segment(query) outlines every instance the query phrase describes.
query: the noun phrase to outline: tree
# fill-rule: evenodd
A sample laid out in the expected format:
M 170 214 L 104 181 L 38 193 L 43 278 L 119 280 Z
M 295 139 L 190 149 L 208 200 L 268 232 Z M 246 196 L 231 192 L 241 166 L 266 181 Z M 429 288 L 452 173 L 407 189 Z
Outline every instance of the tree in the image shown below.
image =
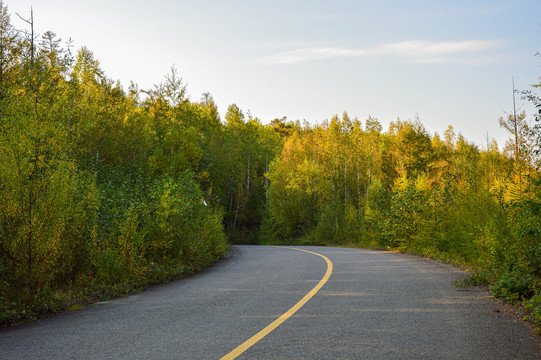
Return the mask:
M 526 121 L 526 112 L 524 111 L 519 114 L 514 113 L 507 116 L 506 118 L 500 117 L 499 122 L 501 127 L 507 130 L 512 135 L 512 139 L 510 139 L 506 145 L 507 151 L 512 154 L 512 158 L 518 163 L 522 161 L 527 161 L 531 153 L 530 149 L 529 138 L 531 130 Z
M 282 137 L 287 137 L 291 135 L 294 131 L 295 128 L 295 124 L 287 121 L 287 117 L 285 116 L 281 118 L 276 118 L 271 121 L 270 124 L 274 130 L 275 131 Z
M 535 124 L 531 129 L 530 135 L 530 139 L 532 144 L 532 154 L 533 162 L 534 166 L 536 166 L 538 170 L 541 168 L 541 96 L 533 90 L 530 89 L 521 91 L 522 99 L 525 99 L 532 103 L 537 110 L 537 112 L 534 116 Z M 541 77 L 539 77 L 538 82 L 532 85 L 533 89 L 541 89 Z M 541 57 L 541 53 L 536 53 L 536 55 Z
M 407 121 L 402 121 L 399 119 L 395 122 L 391 123 L 389 130 L 390 134 L 393 135 L 395 142 L 395 152 L 396 156 L 399 160 L 399 165 L 404 173 L 409 177 L 415 177 L 423 173 L 427 170 L 428 164 L 432 156 L 431 140 L 426 130 L 418 118 L 415 122 Z
M 16 66 L 16 62 L 18 55 L 18 50 L 16 45 L 19 41 L 18 34 L 11 24 L 7 6 L 0 0 L 0 126 L 5 125 L 3 121 L 3 109 L 5 105 L 4 103 L 11 85 L 14 81 L 13 71 Z

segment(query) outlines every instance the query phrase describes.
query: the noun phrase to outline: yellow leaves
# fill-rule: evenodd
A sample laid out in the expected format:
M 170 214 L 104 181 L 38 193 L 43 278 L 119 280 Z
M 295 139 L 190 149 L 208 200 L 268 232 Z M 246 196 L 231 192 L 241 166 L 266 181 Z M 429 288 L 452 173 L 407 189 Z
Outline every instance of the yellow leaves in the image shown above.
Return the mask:
M 499 197 L 497 198 L 503 197 L 507 193 L 508 187 L 508 182 L 504 181 L 500 179 L 495 179 L 492 183 L 489 189 L 490 193 L 494 196 Z
M 303 192 L 309 195 L 316 193 L 321 193 L 327 185 L 328 181 L 326 181 L 324 172 L 325 170 L 323 166 L 313 161 L 304 158 L 304 161 L 297 165 L 294 171 L 290 173 L 287 182 L 286 189 Z
M 399 177 L 395 179 L 393 188 L 396 190 L 403 191 L 405 191 L 409 185 L 409 181 L 408 178 L 405 173 Z
M 432 183 L 428 176 L 426 174 L 422 174 L 417 177 L 415 181 L 415 188 L 419 191 L 423 191 L 430 190 L 432 185 L 431 183 Z
M 413 183 L 415 190 L 420 191 L 427 191 L 431 190 L 432 186 L 432 181 L 426 174 L 422 174 L 418 176 L 414 179 L 407 177 L 406 174 L 401 174 L 403 175 L 395 180 L 393 189 L 397 191 L 406 191 L 409 186 Z

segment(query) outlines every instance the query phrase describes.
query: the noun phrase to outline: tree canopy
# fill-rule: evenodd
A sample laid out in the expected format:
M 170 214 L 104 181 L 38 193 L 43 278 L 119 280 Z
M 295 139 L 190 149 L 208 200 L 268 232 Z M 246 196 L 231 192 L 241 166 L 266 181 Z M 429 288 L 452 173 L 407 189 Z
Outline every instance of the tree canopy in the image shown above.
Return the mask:
M 411 120 L 396 119 L 386 131 L 376 117 L 360 120 L 345 112 L 315 125 L 278 117 L 267 124 L 231 103 L 222 119 L 212 95 L 205 92 L 199 101 L 192 101 L 176 67 L 151 89 L 142 90 L 133 82 L 126 92 L 120 84 L 108 78 L 90 49 L 83 47 L 75 52 L 51 31 L 36 37 L 31 18 L 24 32 L 12 27 L 7 6 L 0 0 L 0 321 L 4 323 L 68 306 L 74 297 L 91 299 L 116 295 L 206 267 L 225 253 L 228 243 L 350 245 L 407 251 L 448 261 L 473 269 L 478 279 L 491 282 L 496 295 L 525 302 L 531 317 L 541 322 L 541 184 L 539 156 L 541 152 L 541 103 L 538 83 L 521 95 L 540 109 L 534 125 L 528 125 L 525 112 L 500 118 L 500 124 L 510 132 L 510 140 L 501 152 L 493 139 L 482 146 L 471 143 L 450 126 L 442 136 L 430 133 L 418 118 Z

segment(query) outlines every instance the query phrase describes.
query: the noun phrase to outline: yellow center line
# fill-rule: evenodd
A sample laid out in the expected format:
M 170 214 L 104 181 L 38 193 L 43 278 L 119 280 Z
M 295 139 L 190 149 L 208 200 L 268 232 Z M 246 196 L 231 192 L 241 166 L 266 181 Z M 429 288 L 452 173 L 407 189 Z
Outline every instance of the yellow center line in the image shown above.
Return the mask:
M 332 262 L 325 256 L 311 251 L 295 248 L 288 248 L 309 253 L 316 255 L 324 259 L 327 264 L 327 270 L 324 276 L 314 288 L 297 303 L 285 313 L 263 329 L 229 353 L 220 359 L 222 360 L 231 360 L 236 358 L 271 332 L 293 315 L 309 301 L 326 283 L 332 274 L 333 266 Z

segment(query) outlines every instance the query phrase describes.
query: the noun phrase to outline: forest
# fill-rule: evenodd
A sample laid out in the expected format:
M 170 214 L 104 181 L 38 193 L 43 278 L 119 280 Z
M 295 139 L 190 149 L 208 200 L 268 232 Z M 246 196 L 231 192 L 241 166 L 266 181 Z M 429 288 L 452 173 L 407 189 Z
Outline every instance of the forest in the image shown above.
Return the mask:
M 0 0 L 0 324 L 5 325 L 80 306 L 84 303 L 122 295 L 189 274 L 211 265 L 226 253 L 230 243 L 354 246 L 408 252 L 454 264 L 470 271 L 469 284 L 489 283 L 494 295 L 521 306 L 539 331 L 541 324 L 541 101 L 537 92 L 541 82 L 515 94 L 539 108 L 539 114 L 514 113 L 500 117 L 500 125 L 509 131 L 509 141 L 501 150 L 493 139 L 482 145 L 473 144 L 450 127 L 442 134 L 430 134 L 419 119 L 393 121 L 386 131 L 376 117 L 362 121 L 345 113 L 317 124 L 277 118 L 267 124 L 232 103 L 222 119 L 211 95 L 205 92 L 199 101 L 192 101 L 175 67 L 153 89 L 140 89 L 133 82 L 127 90 L 106 76 L 90 49 L 85 47 L 75 50 L 51 32 L 36 36 L 31 18 L 26 29 L 14 29 L 7 6 Z

